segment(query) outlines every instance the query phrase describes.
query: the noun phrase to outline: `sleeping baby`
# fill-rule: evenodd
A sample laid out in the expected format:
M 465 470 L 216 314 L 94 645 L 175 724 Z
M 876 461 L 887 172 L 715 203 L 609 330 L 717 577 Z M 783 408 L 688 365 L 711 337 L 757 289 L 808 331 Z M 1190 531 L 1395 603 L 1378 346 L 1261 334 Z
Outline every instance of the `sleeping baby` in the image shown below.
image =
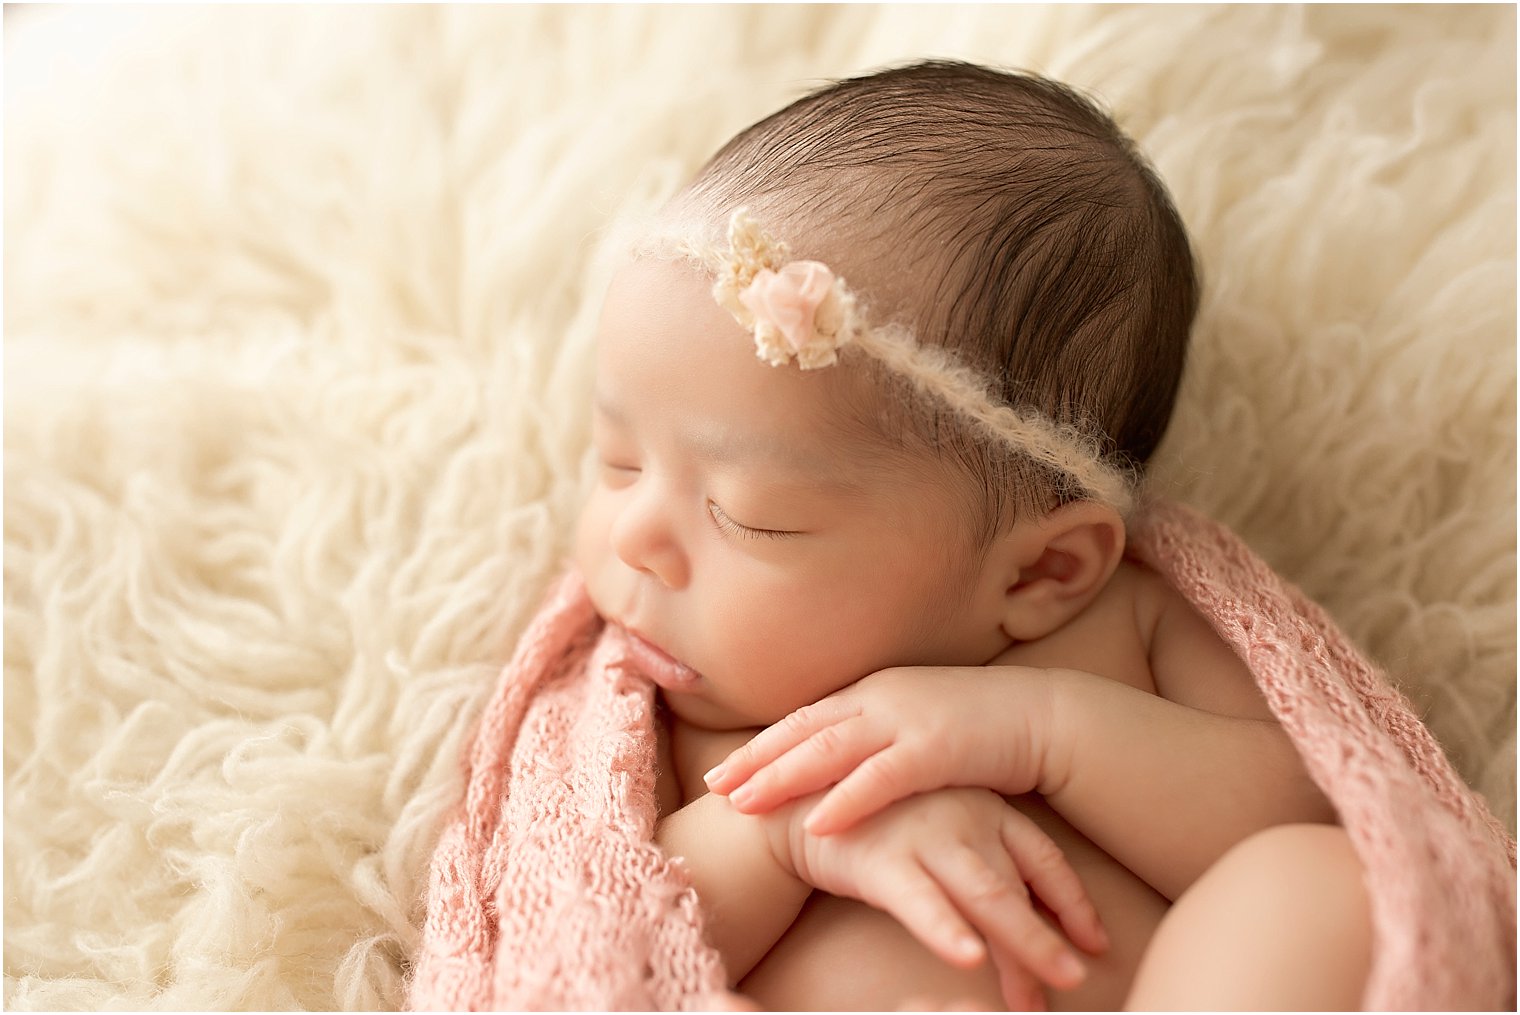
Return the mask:
M 1162 578 L 1126 554 L 1126 527 L 1141 471 L 1168 426 L 1198 295 L 1187 234 L 1160 180 L 1106 114 L 1058 83 L 959 63 L 927 62 L 837 83 L 790 105 L 732 138 L 668 206 L 612 280 L 599 326 L 594 435 L 599 472 L 577 529 L 575 559 L 598 614 L 627 632 L 637 664 L 658 686 L 662 722 L 658 843 L 685 863 L 734 989 L 766 1009 L 893 1009 L 906 1005 L 1078 1009 L 1350 1008 L 1358 1004 L 1371 960 L 1370 910 L 1351 845 L 1239 659 Z

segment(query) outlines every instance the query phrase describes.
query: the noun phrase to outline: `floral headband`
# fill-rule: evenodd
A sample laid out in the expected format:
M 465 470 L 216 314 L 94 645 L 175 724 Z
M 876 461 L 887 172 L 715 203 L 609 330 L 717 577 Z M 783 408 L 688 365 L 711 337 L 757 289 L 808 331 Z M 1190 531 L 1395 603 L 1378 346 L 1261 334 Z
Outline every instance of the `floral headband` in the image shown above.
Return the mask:
M 960 415 L 987 439 L 995 440 L 1068 477 L 1090 498 L 1108 504 L 1127 516 L 1136 498 L 1131 477 L 1104 460 L 1094 434 L 1055 422 L 1035 411 L 1010 407 L 993 397 L 983 379 L 939 348 L 920 345 L 909 331 L 895 325 L 869 327 L 859 299 L 827 265 L 817 261 L 790 259 L 787 244 L 766 235 L 745 208 L 738 208 L 730 218 L 726 245 L 704 242 L 687 233 L 676 241 L 677 251 L 714 274 L 713 296 L 754 338 L 757 357 L 775 367 L 795 361 L 800 369 L 809 370 L 834 365 L 845 348 L 866 354 Z M 671 235 L 646 235 L 640 247 L 651 250 L 667 246 Z

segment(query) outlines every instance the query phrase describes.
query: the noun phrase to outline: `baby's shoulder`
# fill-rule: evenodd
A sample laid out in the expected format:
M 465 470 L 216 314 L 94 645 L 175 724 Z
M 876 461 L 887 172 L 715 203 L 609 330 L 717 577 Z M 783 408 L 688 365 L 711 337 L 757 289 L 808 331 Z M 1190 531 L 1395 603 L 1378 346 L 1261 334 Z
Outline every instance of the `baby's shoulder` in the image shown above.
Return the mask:
M 1126 558 L 1122 561 L 1102 589 L 1082 611 L 1053 632 L 1037 640 L 1015 644 L 993 661 L 998 664 L 1080 669 L 1126 683 L 1154 694 L 1157 690 L 1148 665 L 1151 643 L 1165 607 L 1166 582 L 1144 565 Z
M 1124 557 L 1098 600 L 1108 599 L 1112 605 L 1107 607 L 1117 614 L 1126 614 L 1133 624 L 1136 634 L 1149 653 L 1164 617 L 1179 610 L 1191 610 L 1190 604 L 1154 569 L 1135 559 Z
M 1156 571 L 1127 557 L 1114 577 L 1115 595 L 1129 605 L 1146 652 L 1147 666 L 1154 682 L 1153 690 L 1162 697 L 1205 711 L 1266 720 L 1272 716 L 1248 667 L 1197 608 Z
M 1085 670 L 1201 710 L 1252 718 L 1270 718 L 1270 712 L 1248 668 L 1201 613 L 1160 574 L 1139 561 L 1125 557 L 1101 592 L 1080 614 L 1042 640 L 1013 645 L 996 663 Z
M 994 661 L 1003 664 L 1082 669 L 1170 698 L 1174 671 L 1212 635 L 1206 622 L 1159 573 L 1139 561 L 1125 557 L 1098 595 L 1076 616 L 1054 632 L 1036 641 L 1016 644 Z

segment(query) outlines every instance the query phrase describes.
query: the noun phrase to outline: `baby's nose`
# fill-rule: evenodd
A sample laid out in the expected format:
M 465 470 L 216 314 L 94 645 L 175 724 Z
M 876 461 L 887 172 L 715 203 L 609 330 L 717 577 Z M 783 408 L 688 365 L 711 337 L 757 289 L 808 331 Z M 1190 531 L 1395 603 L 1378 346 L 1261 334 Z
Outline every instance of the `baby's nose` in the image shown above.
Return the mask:
M 623 509 L 614 521 L 610 535 L 611 546 L 621 561 L 638 572 L 652 576 L 669 588 L 683 588 L 689 580 L 689 566 L 669 500 L 655 484 L 641 484 L 642 489 L 633 491 Z

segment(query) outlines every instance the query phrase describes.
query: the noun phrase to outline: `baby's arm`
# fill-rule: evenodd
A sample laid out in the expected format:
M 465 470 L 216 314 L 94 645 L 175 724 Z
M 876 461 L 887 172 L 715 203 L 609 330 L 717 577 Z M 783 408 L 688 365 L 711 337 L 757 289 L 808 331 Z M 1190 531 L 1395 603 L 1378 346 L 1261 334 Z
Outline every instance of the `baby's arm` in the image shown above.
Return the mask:
M 816 797 L 799 801 L 803 806 L 786 825 L 770 825 L 772 833 L 790 841 L 773 843 L 778 855 L 811 884 L 831 894 L 861 900 L 890 915 L 944 962 L 962 968 L 974 967 L 989 953 L 998 971 L 1003 998 L 1018 1009 L 1043 1002 L 1039 981 L 1059 989 L 1075 988 L 1085 977 L 1085 967 L 1066 940 L 1036 915 L 1030 892 L 1048 906 L 1071 941 L 1095 955 L 1107 950 L 1108 942 L 1097 912 L 1063 853 L 1040 827 L 992 791 L 981 788 L 947 788 L 919 794 L 893 804 L 842 833 L 821 838 L 804 832 L 801 820 Z
M 801 825 L 816 798 L 795 800 L 761 817 L 740 814 L 722 796 L 707 794 L 661 821 L 656 840 L 667 851 L 683 857 L 706 915 L 710 938 L 724 959 L 731 984 L 739 982 L 791 925 L 812 887 L 868 903 L 891 915 L 948 964 L 970 968 L 992 954 L 1007 997 L 1020 1002 L 1039 997 L 1036 979 L 1057 987 L 1074 987 L 1083 977 L 1082 965 L 1065 941 L 1034 914 L 1029 889 L 1049 907 L 1070 937 L 1088 951 L 1100 953 L 1108 944 L 1095 910 L 1063 854 L 1040 828 L 987 789 L 947 789 L 898 802 L 844 834 L 821 839 L 805 832 Z
M 1283 823 L 1335 823 L 1337 814 L 1307 774 L 1293 741 L 1274 718 L 1248 667 L 1181 596 L 1168 589 L 1150 643 L 1150 670 L 1158 692 L 1155 696 L 1087 673 L 1067 673 L 1061 683 L 1053 723 L 1064 731 L 1059 755 L 1051 756 L 1045 796 L 1052 807 L 1168 898 L 1174 899 L 1230 848 L 1253 833 Z M 1157 815 L 1171 824 L 1158 829 Z
M 812 888 L 776 859 L 766 827 L 767 823 L 787 822 L 797 805 L 791 803 L 762 818 L 740 813 L 724 797 L 709 792 L 663 818 L 656 829 L 656 843 L 670 855 L 682 857 L 703 908 L 709 940 L 723 957 L 731 986 L 743 978 L 793 923 Z
M 736 808 L 757 813 L 789 797 L 837 784 L 818 805 L 807 828 L 820 835 L 839 830 L 893 800 L 944 785 L 982 785 L 1013 795 L 1037 790 L 1070 822 L 1168 898 L 1174 897 L 1235 843 L 1256 831 L 1280 823 L 1334 821 L 1333 811 L 1309 780 L 1287 735 L 1271 718 L 1247 668 L 1179 598 L 1164 611 L 1152 641 L 1152 669 L 1161 697 L 1083 671 L 1009 666 L 883 670 L 764 731 L 708 776 L 714 791 L 732 793 Z
M 1256 832 L 1279 824 L 1335 822 L 1335 813 L 1307 775 L 1291 740 L 1275 721 L 1208 712 L 1087 673 L 1062 672 L 1056 722 L 1063 731 L 1041 789 L 1050 805 L 1093 841 L 1168 898 L 1175 899 L 1234 845 Z

